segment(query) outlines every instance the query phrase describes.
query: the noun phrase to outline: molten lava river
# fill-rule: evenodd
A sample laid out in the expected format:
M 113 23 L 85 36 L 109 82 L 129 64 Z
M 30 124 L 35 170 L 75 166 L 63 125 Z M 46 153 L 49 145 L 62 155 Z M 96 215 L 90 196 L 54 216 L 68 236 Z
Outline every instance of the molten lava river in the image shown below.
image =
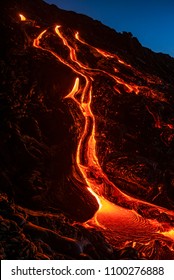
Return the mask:
M 78 128 L 81 124 L 80 132 L 77 136 L 78 142 L 74 159 L 74 165 L 72 169 L 72 173 L 75 178 L 80 176 L 85 183 L 88 190 L 96 199 L 98 203 L 98 209 L 93 218 L 83 223 L 83 227 L 94 227 L 99 229 L 103 234 L 109 243 L 117 248 L 122 248 L 126 245 L 130 245 L 137 249 L 146 258 L 153 259 L 163 245 L 171 253 L 174 249 L 174 228 L 172 222 L 174 219 L 174 211 L 165 208 L 130 196 L 119 189 L 108 177 L 103 171 L 98 157 L 97 150 L 96 130 L 97 124 L 96 118 L 92 108 L 95 81 L 97 76 L 108 77 L 113 85 L 114 92 L 119 95 L 123 94 L 121 89 L 123 88 L 125 93 L 139 95 L 146 90 L 144 85 L 141 89 L 141 85 L 127 81 L 119 76 L 119 70 L 115 68 L 108 70 L 90 67 L 79 58 L 79 46 L 88 50 L 92 53 L 104 60 L 112 62 L 113 61 L 120 65 L 129 71 L 133 71 L 139 76 L 143 75 L 137 69 L 122 60 L 115 54 L 110 53 L 90 45 L 90 44 L 82 39 L 77 31 L 73 31 L 68 35 L 63 26 L 57 26 L 44 29 L 33 42 L 33 47 L 38 49 L 38 51 L 44 52 L 56 60 L 70 68 L 77 77 L 72 82 L 72 87 L 64 98 L 64 102 L 73 103 L 71 109 L 71 113 L 78 124 Z M 49 42 L 50 37 L 62 44 L 63 48 L 66 52 L 65 54 L 61 53 L 56 47 L 52 47 Z M 111 201 L 107 189 L 112 193 L 112 197 L 116 198 L 116 203 Z M 151 90 L 148 96 L 157 98 L 157 94 Z M 158 218 L 150 214 L 155 212 L 156 210 L 159 214 Z M 163 221 L 159 218 L 164 214 L 168 219 Z M 26 18 L 20 15 L 22 22 Z M 142 78 L 149 80 L 149 76 Z M 164 98 L 159 94 L 158 98 Z M 154 82 L 152 77 L 151 83 Z M 81 119 L 79 122 L 79 115 Z

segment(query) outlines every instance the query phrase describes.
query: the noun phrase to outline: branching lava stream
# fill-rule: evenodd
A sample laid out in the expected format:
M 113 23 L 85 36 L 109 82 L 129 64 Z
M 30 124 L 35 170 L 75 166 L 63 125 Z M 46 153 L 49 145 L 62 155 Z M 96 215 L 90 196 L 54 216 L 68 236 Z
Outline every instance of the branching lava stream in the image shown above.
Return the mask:
M 172 221 L 174 218 L 174 212 L 153 204 L 131 197 L 124 193 L 111 182 L 103 171 L 101 167 L 97 156 L 95 135 L 96 131 L 96 123 L 95 116 L 91 108 L 93 92 L 93 87 L 96 75 L 105 75 L 111 79 L 115 84 L 114 90 L 121 95 L 120 87 L 123 87 L 127 93 L 141 94 L 141 86 L 125 81 L 117 76 L 117 72 L 113 68 L 113 72 L 108 72 L 102 69 L 93 69 L 84 64 L 78 59 L 76 42 L 79 44 L 85 45 L 93 50 L 106 59 L 113 60 L 125 67 L 137 72 L 132 66 L 121 60 L 118 56 L 92 46 L 81 39 L 78 32 L 75 33 L 73 38 L 69 41 L 69 37 L 64 36 L 61 26 L 56 26 L 54 32 L 57 36 L 57 40 L 62 41 L 64 47 L 69 51 L 69 55 L 68 59 L 59 55 L 56 51 L 46 44 L 46 37 L 50 35 L 50 31 L 46 30 L 42 31 L 36 39 L 35 38 L 32 46 L 48 53 L 57 60 L 70 68 L 76 74 L 76 78 L 72 87 L 65 99 L 71 99 L 81 111 L 81 117 L 85 122 L 82 134 L 79 138 L 77 149 L 75 157 L 76 167 L 81 173 L 81 175 L 89 191 L 96 199 L 99 205 L 98 210 L 92 219 L 83 224 L 86 227 L 96 227 L 100 229 L 109 243 L 118 248 L 131 244 L 141 252 L 143 257 L 152 258 L 155 239 L 162 242 L 172 251 L 174 250 L 174 230 L 170 223 L 162 222 L 155 219 L 149 219 L 149 213 L 155 209 L 160 213 L 165 213 Z M 106 190 L 112 190 L 112 194 L 117 198 L 117 205 L 110 201 Z M 150 94 L 152 99 L 156 95 L 151 91 Z M 76 171 L 73 169 L 73 176 L 76 177 Z M 25 19 L 21 14 L 20 16 L 22 21 Z M 141 211 L 141 216 L 138 212 L 139 208 Z

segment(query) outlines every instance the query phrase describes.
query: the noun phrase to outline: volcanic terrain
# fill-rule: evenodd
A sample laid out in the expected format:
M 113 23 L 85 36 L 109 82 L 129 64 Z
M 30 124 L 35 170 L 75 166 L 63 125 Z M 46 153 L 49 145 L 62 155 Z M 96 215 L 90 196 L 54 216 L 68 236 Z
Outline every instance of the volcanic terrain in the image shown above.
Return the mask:
M 144 48 L 130 32 L 119 33 L 97 21 L 86 16 L 62 10 L 53 5 L 49 5 L 41 0 L 7 0 L 0 3 L 2 14 L 0 19 L 1 31 L 1 51 L 0 56 L 1 85 L 0 98 L 1 102 L 0 113 L 1 118 L 0 157 L 0 259 L 174 259 L 174 76 L 174 58 L 162 53 L 154 53 L 150 49 Z

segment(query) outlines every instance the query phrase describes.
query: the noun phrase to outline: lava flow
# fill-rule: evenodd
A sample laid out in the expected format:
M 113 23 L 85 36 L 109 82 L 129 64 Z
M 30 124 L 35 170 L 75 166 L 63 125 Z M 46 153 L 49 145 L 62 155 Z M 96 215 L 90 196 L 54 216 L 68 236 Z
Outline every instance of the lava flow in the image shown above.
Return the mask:
M 21 21 L 26 21 L 26 17 L 21 14 L 19 14 Z
M 116 186 L 111 182 L 101 168 L 97 155 L 96 148 L 96 120 L 91 108 L 93 92 L 93 86 L 96 75 L 105 75 L 113 80 L 116 84 L 114 88 L 117 93 L 121 93 L 120 86 L 128 93 L 140 94 L 141 86 L 125 81 L 116 75 L 119 70 L 115 71 L 113 66 L 113 73 L 102 69 L 93 69 L 84 64 L 78 59 L 76 41 L 81 44 L 84 44 L 97 52 L 103 57 L 115 61 L 125 67 L 132 69 L 132 66 L 121 60 L 118 56 L 94 47 L 80 39 L 78 31 L 71 41 L 60 31 L 63 28 L 60 26 L 56 26 L 54 31 L 58 38 L 69 51 L 69 55 L 68 59 L 58 54 L 48 46 L 42 45 L 43 40 L 49 35 L 47 30 L 42 31 L 38 37 L 33 41 L 33 47 L 37 48 L 51 54 L 54 58 L 70 68 L 77 76 L 74 82 L 72 89 L 65 97 L 65 99 L 71 99 L 81 111 L 81 117 L 84 121 L 84 126 L 83 131 L 79 138 L 75 159 L 79 177 L 79 170 L 88 190 L 96 199 L 98 203 L 98 210 L 92 219 L 82 225 L 88 227 L 95 226 L 99 228 L 110 243 L 118 248 L 122 247 L 126 244 L 133 244 L 144 256 L 148 257 L 148 250 L 152 249 L 155 239 L 165 243 L 171 251 L 173 248 L 173 227 L 168 223 L 149 218 L 148 212 L 156 210 L 161 214 L 165 213 L 171 221 L 174 217 L 174 212 L 153 204 L 131 197 L 124 193 Z M 117 205 L 109 200 L 110 199 L 107 194 L 107 190 L 112 190 L 112 196 L 117 197 Z M 20 15 L 22 21 L 26 20 L 25 16 Z M 72 171 L 75 178 L 77 175 L 75 170 Z M 142 214 L 137 214 L 140 209 Z

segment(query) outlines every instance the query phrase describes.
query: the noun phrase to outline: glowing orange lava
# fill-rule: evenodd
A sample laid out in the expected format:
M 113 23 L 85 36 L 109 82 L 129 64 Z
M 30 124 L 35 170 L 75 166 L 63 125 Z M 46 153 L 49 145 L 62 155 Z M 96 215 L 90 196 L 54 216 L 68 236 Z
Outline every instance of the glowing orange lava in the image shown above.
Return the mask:
M 34 40 L 33 45 L 34 47 L 50 53 L 53 57 L 73 70 L 77 75 L 72 88 L 65 98 L 71 98 L 77 105 L 81 112 L 81 116 L 85 122 L 83 130 L 79 138 L 75 158 L 75 162 L 86 184 L 88 190 L 97 200 L 99 207 L 93 218 L 84 224 L 86 226 L 100 226 L 104 232 L 104 234 L 110 242 L 117 245 L 121 240 L 125 243 L 132 240 L 136 243 L 139 242 L 145 245 L 149 244 L 151 239 L 160 239 L 162 235 L 171 239 L 174 239 L 173 228 L 168 232 L 164 231 L 163 223 L 146 218 L 146 212 L 142 209 L 144 217 L 137 213 L 137 209 L 146 206 L 150 209 L 157 209 L 160 213 L 164 213 L 169 216 L 174 216 L 174 212 L 141 200 L 130 197 L 122 192 L 111 182 L 103 171 L 99 163 L 96 150 L 96 141 L 95 136 L 96 132 L 96 120 L 91 108 L 93 89 L 93 84 L 95 81 L 95 73 L 101 73 L 110 77 L 115 81 L 116 85 L 124 86 L 126 92 L 139 94 L 140 87 L 134 84 L 130 84 L 111 73 L 101 69 L 92 69 L 82 63 L 78 60 L 75 47 L 71 46 L 67 39 L 60 30 L 60 26 L 58 24 L 55 28 L 55 32 L 62 41 L 64 46 L 69 50 L 69 56 L 68 61 L 49 48 L 43 47 L 41 45 L 41 41 L 46 34 L 47 30 L 42 31 L 38 37 Z M 119 57 L 94 47 L 88 44 L 79 37 L 79 32 L 75 33 L 75 38 L 80 42 L 94 49 L 104 57 L 111 59 L 117 59 L 118 63 L 122 64 L 126 67 L 133 67 L 118 58 Z M 130 209 L 125 208 L 114 204 L 106 199 L 106 189 L 110 189 L 120 205 L 129 205 Z M 73 169 L 73 176 L 76 177 L 76 171 Z M 77 98 L 77 94 L 81 94 L 81 99 Z M 114 72 L 118 73 L 118 69 Z
M 174 241 L 174 229 L 171 229 L 171 230 L 163 232 L 162 233 L 163 235 L 173 239 Z
M 27 20 L 26 17 L 21 14 L 19 14 L 21 21 L 26 21 Z

